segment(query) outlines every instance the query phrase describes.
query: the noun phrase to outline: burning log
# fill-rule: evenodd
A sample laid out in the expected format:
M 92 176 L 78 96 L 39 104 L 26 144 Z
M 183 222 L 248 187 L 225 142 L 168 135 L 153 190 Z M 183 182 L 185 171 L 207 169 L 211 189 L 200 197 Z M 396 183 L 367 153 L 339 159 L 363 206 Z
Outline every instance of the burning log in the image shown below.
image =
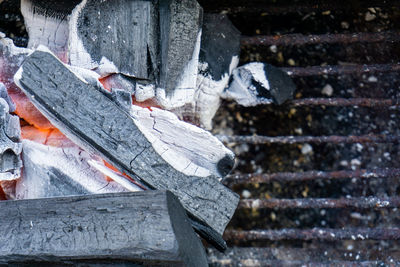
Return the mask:
M 9 114 L 15 110 L 15 106 L 9 97 L 6 90 L 4 84 L 0 83 L 0 181 L 7 181 L 16 179 L 20 177 L 22 164 L 20 157 L 22 149 L 22 145 L 20 139 L 21 129 L 20 131 L 19 119 L 17 116 Z
M 82 77 L 78 77 L 53 55 L 48 50 L 42 49 L 36 51 L 29 56 L 15 76 L 16 83 L 27 95 L 39 110 L 44 113 L 49 120 L 76 143 L 87 150 L 96 152 L 113 164 L 121 171 L 141 181 L 150 188 L 170 190 L 178 197 L 188 212 L 192 216 L 206 228 L 212 234 L 204 237 L 212 241 L 214 231 L 221 235 L 234 212 L 238 203 L 239 197 L 228 189 L 219 183 L 219 179 L 227 174 L 233 166 L 233 154 L 210 134 L 193 126 L 178 126 L 190 131 L 175 138 L 166 133 L 177 123 L 177 119 L 168 124 L 169 116 L 156 111 L 150 110 L 146 113 L 141 109 L 132 108 L 131 114 L 114 102 L 108 92 L 102 88 L 87 83 Z M 196 150 L 200 152 L 191 159 L 186 157 L 185 148 L 179 148 L 174 142 L 181 144 L 187 141 L 192 133 L 197 137 L 197 142 L 187 147 L 196 146 Z M 210 140 L 204 145 L 206 139 Z
M 189 220 L 177 198 L 168 191 L 145 191 L 147 192 L 109 194 L 61 198 L 50 198 L 30 200 L 4 201 L 0 203 L 3 218 L 0 223 L 0 264 L 26 264 L 50 262 L 60 264 L 96 263 L 111 264 L 116 261 L 150 265 L 161 263 L 170 266 L 208 266 L 204 249 L 201 243 L 190 226 Z
M 16 199 L 27 199 L 62 196 L 94 194 L 120 192 L 128 191 L 115 182 L 106 180 L 103 174 L 88 163 L 91 160 L 95 160 L 88 153 L 76 147 L 61 148 L 48 146 L 27 140 L 23 140 L 23 152 L 24 168 L 23 177 L 17 182 L 16 189 Z M 142 191 L 137 187 L 135 191 Z
M 208 129 L 212 129 L 211 121 L 219 107 L 221 94 L 229 82 L 229 78 L 234 68 L 236 68 L 239 62 L 240 46 L 240 33 L 232 24 L 226 15 L 218 14 L 205 14 L 204 19 L 202 32 L 201 47 L 199 59 L 199 69 L 198 71 L 195 109 L 195 113 L 199 118 L 201 125 Z

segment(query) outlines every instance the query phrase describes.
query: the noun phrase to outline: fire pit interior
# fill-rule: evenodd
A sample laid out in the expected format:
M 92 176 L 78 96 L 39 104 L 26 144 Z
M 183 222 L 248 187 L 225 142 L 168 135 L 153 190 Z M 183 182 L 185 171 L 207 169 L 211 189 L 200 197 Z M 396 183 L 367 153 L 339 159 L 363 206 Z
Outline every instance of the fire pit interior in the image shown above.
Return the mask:
M 256 0 L 252 1 L 198 0 L 206 13 L 225 13 L 242 35 L 240 65 L 255 61 L 266 62 L 280 68 L 291 76 L 297 87 L 294 99 L 279 105 L 264 105 L 253 107 L 243 107 L 225 100 L 214 118 L 212 132 L 237 154 L 236 167 L 230 175 L 223 179 L 223 183 L 241 196 L 238 208 L 224 235 L 229 247 L 224 254 L 211 247 L 207 249 L 210 266 L 267 266 L 296 265 L 313 266 L 332 263 L 339 266 L 368 265 L 399 265 L 400 216 L 398 210 L 400 203 L 399 100 L 400 76 L 400 5 L 398 1 L 350 1 L 344 2 L 286 0 L 282 1 Z M 13 40 L 17 46 L 27 47 L 27 35 L 17 1 L 0 1 L 0 30 Z

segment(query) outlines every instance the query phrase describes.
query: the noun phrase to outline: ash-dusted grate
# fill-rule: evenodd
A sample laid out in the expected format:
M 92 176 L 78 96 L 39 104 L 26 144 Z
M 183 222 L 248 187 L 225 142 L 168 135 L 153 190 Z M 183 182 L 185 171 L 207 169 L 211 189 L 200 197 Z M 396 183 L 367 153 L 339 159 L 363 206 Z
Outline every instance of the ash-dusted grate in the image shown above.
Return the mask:
M 400 205 L 399 101 L 400 97 L 400 29 L 398 23 L 400 12 L 398 1 L 349 1 L 345 3 L 328 1 L 231 1 L 205 1 L 200 1 L 206 11 L 225 12 L 243 33 L 241 64 L 254 60 L 267 62 L 280 67 L 292 77 L 298 89 L 295 99 L 280 106 L 245 108 L 225 102 L 216 119 L 214 133 L 234 150 L 238 157 L 237 169 L 223 182 L 241 195 L 239 208 L 225 235 L 231 248 L 224 255 L 209 248 L 209 262 L 214 266 L 319 266 L 323 265 L 346 266 L 395 265 L 400 263 L 399 244 L 400 234 L 398 209 Z

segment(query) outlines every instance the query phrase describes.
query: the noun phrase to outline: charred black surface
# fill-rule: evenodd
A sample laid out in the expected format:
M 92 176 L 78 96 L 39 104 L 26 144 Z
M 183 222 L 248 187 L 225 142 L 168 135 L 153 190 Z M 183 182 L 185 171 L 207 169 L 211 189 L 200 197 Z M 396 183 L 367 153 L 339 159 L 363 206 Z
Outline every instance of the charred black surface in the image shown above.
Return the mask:
M 213 79 L 217 81 L 221 79 L 224 75 L 228 75 L 231 62 L 233 57 L 235 56 L 239 57 L 240 53 L 240 39 L 241 35 L 240 33 L 231 22 L 227 16 L 222 14 L 213 14 L 205 13 L 203 21 L 201 45 L 199 60 L 200 62 L 209 64 L 207 70 Z
M 264 70 L 270 86 L 270 93 L 272 96 L 274 103 L 279 105 L 283 103 L 287 100 L 293 98 L 293 95 L 296 89 L 296 86 L 290 77 L 286 73 L 279 69 L 269 64 L 264 64 Z M 258 94 L 262 96 L 262 91 Z
M 138 193 L 126 193 L 95 195 L 80 197 L 48 198 L 31 200 L 5 201 L 0 203 L 3 217 L 0 223 L 0 238 L 2 246 L 0 248 L 0 264 L 18 265 L 31 263 L 36 264 L 54 264 L 58 263 L 62 265 L 89 263 L 93 260 L 97 263 L 109 264 L 114 261 L 131 266 L 137 264 L 179 266 L 207 266 L 207 262 L 204 249 L 200 241 L 191 228 L 189 220 L 183 208 L 176 197 L 168 191 L 147 191 Z
M 152 188 L 167 189 L 176 194 L 188 212 L 206 225 L 211 227 L 221 235 L 234 212 L 238 202 L 238 196 L 218 182 L 218 177 L 206 177 L 188 176 L 176 170 L 161 157 L 155 150 L 152 145 L 140 131 L 129 114 L 110 99 L 98 88 L 83 82 L 70 71 L 50 53 L 41 51 L 36 51 L 25 60 L 19 82 L 23 89 L 34 104 L 63 132 L 84 148 L 95 151 L 124 172 L 139 179 Z
M 82 40 L 83 46 L 87 52 L 98 65 L 104 57 L 115 65 L 121 73 L 133 77 L 145 79 L 156 78 L 158 67 L 158 19 L 157 6 L 154 1 L 131 1 L 127 0 L 115 1 L 105 1 L 89 0 L 78 14 L 77 26 L 78 38 Z M 154 69 L 153 73 L 148 72 L 149 69 Z
M 185 68 L 194 54 L 194 50 L 196 45 L 197 37 L 201 29 L 203 16 L 203 11 L 199 4 L 194 0 L 185 0 L 181 1 L 175 0 L 163 0 L 159 2 L 160 22 L 161 65 L 160 74 L 160 86 L 166 89 L 167 94 L 170 94 L 178 83 Z

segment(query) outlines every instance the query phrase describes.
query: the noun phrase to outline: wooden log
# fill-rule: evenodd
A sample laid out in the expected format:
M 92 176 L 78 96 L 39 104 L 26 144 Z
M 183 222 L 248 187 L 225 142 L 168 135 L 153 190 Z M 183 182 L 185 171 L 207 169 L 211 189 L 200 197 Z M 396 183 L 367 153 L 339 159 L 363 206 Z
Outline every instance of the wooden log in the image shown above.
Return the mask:
M 42 262 L 60 263 L 94 261 L 98 263 L 109 263 L 116 262 L 138 263 L 147 265 L 160 264 L 168 266 L 208 266 L 205 252 L 203 246 L 191 227 L 187 215 L 176 197 L 168 191 L 147 191 L 132 193 L 119 193 L 72 197 L 50 198 L 28 200 L 6 201 L 0 202 L 0 208 L 2 215 L 0 222 L 0 264 L 16 264 Z
M 23 140 L 23 149 L 22 154 L 24 163 L 24 167 L 22 177 L 17 181 L 16 190 L 16 199 L 27 199 L 51 197 L 58 197 L 76 195 L 83 195 L 122 192 L 127 192 L 129 191 L 115 181 L 107 181 L 105 175 L 89 164 L 91 160 L 100 160 L 95 158 L 76 146 L 61 148 L 44 145 L 28 140 Z M 130 191 L 142 191 L 138 186 Z
M 202 176 L 191 175 L 185 174 L 185 170 L 179 171 L 173 166 L 173 162 L 168 162 L 157 149 L 155 140 L 149 140 L 141 130 L 135 119 L 108 96 L 102 89 L 86 83 L 79 78 L 52 54 L 47 51 L 38 50 L 29 56 L 15 76 L 16 82 L 36 106 L 52 123 L 77 144 L 86 149 L 95 152 L 118 168 L 132 177 L 139 179 L 150 188 L 170 190 L 178 197 L 185 208 L 197 221 L 221 235 L 234 212 L 238 203 L 239 197 L 221 184 L 218 177 L 214 175 Z M 216 170 L 223 176 L 227 174 L 232 167 L 233 161 L 230 154 L 226 154 L 216 162 Z M 210 240 L 209 236 L 203 234 L 208 231 L 201 231 L 206 239 Z
M 121 73 L 125 75 L 142 79 L 150 79 L 155 80 L 158 76 L 158 57 L 159 53 L 158 18 L 157 6 L 155 1 L 141 1 L 121 0 L 115 1 L 107 0 L 103 1 L 91 0 L 83 0 L 72 12 L 69 24 L 69 58 L 72 65 L 91 69 L 98 68 L 100 73 Z
M 199 118 L 200 124 L 207 129 L 212 129 L 212 119 L 215 115 L 219 107 L 221 94 L 228 84 L 233 69 L 236 68 L 239 62 L 240 46 L 240 41 L 241 33 L 234 26 L 226 15 L 222 14 L 204 14 L 201 44 L 201 48 L 199 58 L 199 65 L 197 81 L 197 91 L 195 107 L 196 114 Z
M 159 4 L 160 22 L 161 63 L 160 82 L 160 87 L 166 89 L 166 96 L 171 95 L 173 91 L 177 86 L 182 87 L 181 83 L 187 84 L 192 77 L 194 77 L 194 88 L 196 80 L 197 64 L 198 55 L 199 51 L 196 52 L 196 45 L 199 34 L 201 30 L 203 10 L 196 0 L 161 0 Z M 191 73 L 190 69 L 193 69 L 195 73 Z M 193 58 L 195 62 L 190 62 Z
M 253 106 L 261 104 L 267 104 L 274 103 L 279 105 L 283 103 L 288 99 L 292 99 L 296 86 L 287 73 L 269 64 L 258 62 L 252 62 L 239 67 L 233 71 L 231 81 L 229 87 L 224 92 L 222 96 L 223 98 L 235 100 L 238 104 L 245 106 Z
M 4 85 L 0 82 L 0 181 L 14 180 L 20 177 L 21 172 L 22 162 L 20 156 L 22 150 L 22 146 L 20 138 L 21 132 L 19 123 L 19 119 L 16 115 L 12 115 L 9 113 L 15 110 L 15 106 L 9 97 L 6 89 Z

